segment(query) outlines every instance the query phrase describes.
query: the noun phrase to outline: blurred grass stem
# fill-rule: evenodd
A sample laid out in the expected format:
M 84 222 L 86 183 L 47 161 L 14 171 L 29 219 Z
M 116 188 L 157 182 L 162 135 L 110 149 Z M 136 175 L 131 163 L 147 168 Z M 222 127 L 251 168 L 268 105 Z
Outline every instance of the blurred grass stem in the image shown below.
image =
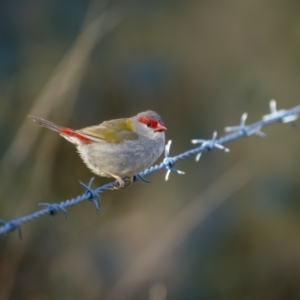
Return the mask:
M 88 21 L 95 12 L 93 4 L 91 5 L 87 13 L 83 28 L 74 43 L 56 67 L 51 78 L 50 78 L 41 92 L 34 101 L 31 108 L 28 113 L 45 117 L 58 108 L 67 107 L 64 111 L 64 120 L 69 119 L 74 101 L 89 62 L 90 56 L 96 44 L 120 22 L 120 15 L 114 10 L 106 11 L 102 13 L 87 25 Z M 29 155 L 37 138 L 40 131 L 40 127 L 34 126 L 25 118 L 16 134 L 14 139 L 2 158 L 0 162 L 0 174 L 2 181 L 0 193 L 4 193 L 13 179 L 18 169 L 22 163 Z M 24 248 L 30 239 L 27 235 L 26 241 L 17 247 L 15 245 L 15 237 L 10 237 L 0 261 L 0 300 L 9 299 L 19 266 L 22 260 Z M 23 198 L 33 198 L 33 193 L 39 193 L 41 188 L 46 189 L 49 182 L 49 177 L 51 173 L 53 153 L 57 147 L 59 141 L 56 137 L 50 142 L 44 140 L 39 146 L 38 155 L 36 159 L 27 189 Z M 42 181 L 40 174 L 44 174 Z M 18 215 L 18 208 L 14 210 Z M 18 206 L 20 210 L 22 206 Z M 13 256 L 10 255 L 14 252 Z
M 69 50 L 61 60 L 55 69 L 51 77 L 33 103 L 31 108 L 27 114 L 37 115 L 46 119 L 51 112 L 62 108 L 63 105 L 68 105 L 67 109 L 64 109 L 64 118 L 66 119 L 71 112 L 71 108 L 88 64 L 91 53 L 97 43 L 121 21 L 120 15 L 117 11 L 111 10 L 102 13 L 87 25 L 83 29 Z M 4 193 L 13 179 L 18 169 L 31 152 L 41 128 L 32 125 L 25 116 L 13 140 L 0 161 L 0 175 L 2 179 L 0 195 Z M 88 17 L 91 14 L 87 13 Z

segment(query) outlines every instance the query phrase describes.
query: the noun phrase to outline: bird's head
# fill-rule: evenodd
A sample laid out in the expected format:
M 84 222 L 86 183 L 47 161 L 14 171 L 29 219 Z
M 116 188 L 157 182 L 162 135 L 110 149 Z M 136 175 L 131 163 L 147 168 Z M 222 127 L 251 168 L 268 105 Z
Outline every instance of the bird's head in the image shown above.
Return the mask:
M 134 125 L 135 129 L 138 133 L 154 139 L 164 136 L 164 131 L 168 130 L 167 129 L 164 124 L 161 118 L 156 112 L 148 110 L 149 111 L 142 112 L 135 116 L 134 119 Z

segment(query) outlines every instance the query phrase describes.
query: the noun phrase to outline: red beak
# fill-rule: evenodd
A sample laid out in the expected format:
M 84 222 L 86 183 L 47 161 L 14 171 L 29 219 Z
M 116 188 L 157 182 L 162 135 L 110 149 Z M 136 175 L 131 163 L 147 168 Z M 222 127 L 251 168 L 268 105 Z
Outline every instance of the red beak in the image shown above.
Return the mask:
M 158 130 L 158 132 L 162 131 L 166 131 L 168 129 L 164 126 L 165 125 L 161 123 L 157 123 L 157 126 L 156 126 L 154 131 L 157 132 Z

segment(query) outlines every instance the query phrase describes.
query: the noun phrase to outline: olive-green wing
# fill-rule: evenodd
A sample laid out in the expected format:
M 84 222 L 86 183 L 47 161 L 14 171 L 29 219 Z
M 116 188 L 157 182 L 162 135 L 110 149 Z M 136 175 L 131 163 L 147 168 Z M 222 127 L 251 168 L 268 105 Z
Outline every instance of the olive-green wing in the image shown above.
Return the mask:
M 126 140 L 135 140 L 139 137 L 136 132 L 130 119 L 115 119 L 117 120 L 106 121 L 96 126 L 87 127 L 76 131 L 81 134 L 82 134 L 90 139 L 94 141 L 104 140 L 110 143 L 120 143 Z

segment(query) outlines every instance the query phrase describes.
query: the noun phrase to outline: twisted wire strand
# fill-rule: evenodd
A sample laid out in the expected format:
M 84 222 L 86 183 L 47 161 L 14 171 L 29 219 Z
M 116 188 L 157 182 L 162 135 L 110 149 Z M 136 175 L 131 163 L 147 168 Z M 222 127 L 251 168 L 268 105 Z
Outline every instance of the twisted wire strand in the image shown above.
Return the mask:
M 165 159 L 159 164 L 155 165 L 136 175 L 134 181 L 141 180 L 146 182 L 150 182 L 144 177 L 150 174 L 159 171 L 163 169 L 167 169 L 167 171 L 165 179 L 168 180 L 170 173 L 174 172 L 178 174 L 184 174 L 184 172 L 174 168 L 175 164 L 180 160 L 186 159 L 191 156 L 196 156 L 196 160 L 199 160 L 202 153 L 215 148 L 228 152 L 230 150 L 222 145 L 243 137 L 248 137 L 255 134 L 261 137 L 267 136 L 260 130 L 264 127 L 275 122 L 286 123 L 293 123 L 299 117 L 300 111 L 300 105 L 294 107 L 288 110 L 277 110 L 275 100 L 271 100 L 270 105 L 270 113 L 266 115 L 260 121 L 246 126 L 247 113 L 242 114 L 240 125 L 225 128 L 226 132 L 232 132 L 218 139 L 215 131 L 211 140 L 192 140 L 192 143 L 202 145 L 175 156 L 170 156 L 171 141 L 168 142 L 165 149 Z M 75 205 L 86 200 L 90 201 L 94 204 L 97 211 L 99 214 L 101 203 L 100 194 L 107 190 L 110 190 L 119 186 L 119 182 L 111 182 L 92 190 L 93 177 L 87 185 L 80 183 L 86 190 L 83 194 L 71 199 L 57 203 L 41 203 L 39 204 L 47 207 L 22 217 L 9 220 L 0 219 L 0 223 L 4 224 L 0 228 L 0 235 L 16 230 L 18 231 L 20 239 L 22 236 L 21 225 L 28 222 L 31 222 L 45 215 L 56 216 L 60 211 L 64 213 L 66 219 L 68 219 L 68 214 L 66 208 L 70 206 Z M 129 183 L 129 179 L 124 179 L 125 183 Z

